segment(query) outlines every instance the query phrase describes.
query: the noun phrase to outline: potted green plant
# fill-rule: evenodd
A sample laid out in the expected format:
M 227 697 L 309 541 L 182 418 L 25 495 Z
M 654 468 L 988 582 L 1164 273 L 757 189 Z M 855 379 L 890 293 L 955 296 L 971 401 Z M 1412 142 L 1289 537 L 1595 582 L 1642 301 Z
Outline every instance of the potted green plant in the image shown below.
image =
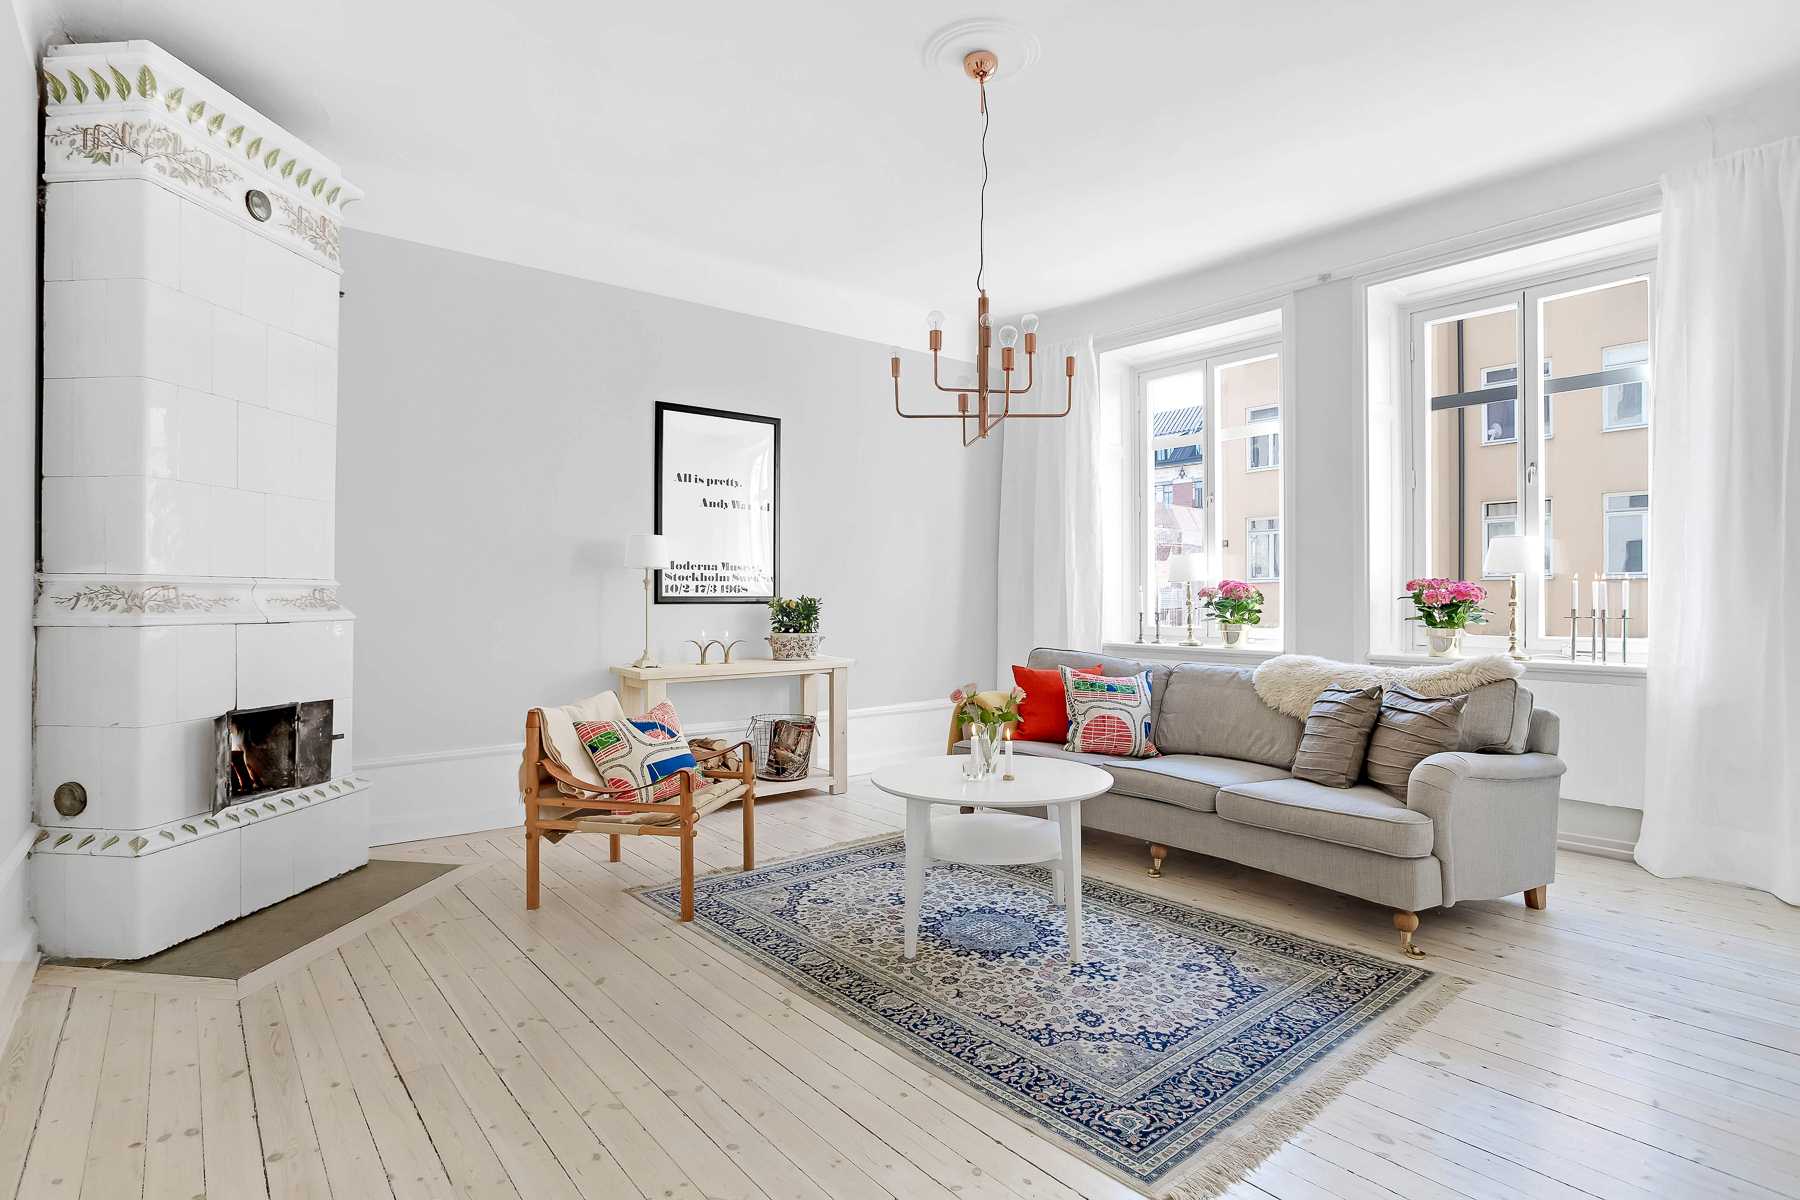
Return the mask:
M 768 638 L 773 658 L 780 660 L 797 660 L 815 658 L 823 636 L 819 632 L 821 602 L 818 598 L 804 595 L 797 598 L 776 598 L 770 601 L 771 632 Z
M 1241 644 L 1244 625 L 1260 625 L 1264 596 L 1261 590 L 1246 582 L 1237 580 L 1223 580 L 1213 589 L 1202 589 L 1206 610 L 1220 623 L 1225 646 L 1233 649 Z

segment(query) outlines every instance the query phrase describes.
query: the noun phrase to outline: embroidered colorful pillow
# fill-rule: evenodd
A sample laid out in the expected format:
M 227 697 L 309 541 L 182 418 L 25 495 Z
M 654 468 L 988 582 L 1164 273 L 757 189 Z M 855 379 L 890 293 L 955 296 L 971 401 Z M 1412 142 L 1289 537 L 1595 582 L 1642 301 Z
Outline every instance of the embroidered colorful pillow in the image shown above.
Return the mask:
M 667 802 L 680 794 L 680 772 L 697 770 L 698 764 L 683 733 L 674 706 L 665 700 L 645 715 L 621 720 L 577 721 L 576 732 L 608 791 L 617 798 L 639 802 Z
M 1151 740 L 1152 706 L 1150 671 L 1115 678 L 1064 667 L 1060 669 L 1066 697 L 1069 731 L 1065 750 L 1124 758 L 1152 757 L 1159 753 Z

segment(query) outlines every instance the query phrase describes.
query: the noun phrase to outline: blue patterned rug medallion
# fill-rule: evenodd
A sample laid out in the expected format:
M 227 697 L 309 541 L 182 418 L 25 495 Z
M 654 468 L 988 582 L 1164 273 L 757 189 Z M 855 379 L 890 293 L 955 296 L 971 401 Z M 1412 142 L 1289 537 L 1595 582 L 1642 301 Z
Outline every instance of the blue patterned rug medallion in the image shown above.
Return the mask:
M 1185 1199 L 1215 1196 L 1252 1169 L 1341 1089 L 1428 1020 L 1462 985 L 1429 971 L 1230 918 L 1090 878 L 1084 882 L 1084 962 L 1069 963 L 1062 910 L 1051 903 L 1049 874 L 1041 868 L 934 865 L 929 871 L 917 960 L 901 960 L 903 842 L 895 835 L 741 873 L 718 874 L 696 881 L 695 928 L 1147 1195 Z M 672 915 L 679 907 L 674 885 L 640 888 L 641 899 Z

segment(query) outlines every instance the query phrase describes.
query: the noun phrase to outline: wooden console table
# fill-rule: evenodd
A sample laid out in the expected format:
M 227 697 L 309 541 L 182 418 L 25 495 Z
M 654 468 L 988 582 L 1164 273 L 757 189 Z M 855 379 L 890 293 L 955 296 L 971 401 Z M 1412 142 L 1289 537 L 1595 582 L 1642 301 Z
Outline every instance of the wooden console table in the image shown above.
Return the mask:
M 802 690 L 801 711 L 816 716 L 820 711 L 820 685 L 828 688 L 829 772 L 814 768 L 806 778 L 792 781 L 757 780 L 757 796 L 770 796 L 822 785 L 828 778 L 830 794 L 844 794 L 848 787 L 847 724 L 848 671 L 855 660 L 847 658 L 821 657 L 801 660 L 762 659 L 710 664 L 678 664 L 644 668 L 622 664 L 611 668 L 621 681 L 620 699 L 627 713 L 645 713 L 667 697 L 667 686 L 672 683 L 718 682 L 741 679 L 800 678 Z

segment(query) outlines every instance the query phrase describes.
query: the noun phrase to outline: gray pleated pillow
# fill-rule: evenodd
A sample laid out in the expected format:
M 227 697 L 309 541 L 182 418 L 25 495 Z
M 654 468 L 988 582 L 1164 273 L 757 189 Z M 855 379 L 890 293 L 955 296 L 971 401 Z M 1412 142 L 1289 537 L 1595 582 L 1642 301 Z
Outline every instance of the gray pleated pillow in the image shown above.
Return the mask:
M 1410 774 L 1417 764 L 1433 754 L 1455 750 L 1459 745 L 1461 714 L 1468 697 L 1426 698 L 1400 686 L 1392 686 L 1384 693 L 1378 718 L 1368 744 L 1365 768 L 1368 781 L 1402 800 L 1406 798 Z
M 1292 768 L 1293 776 L 1329 787 L 1346 788 L 1356 782 L 1361 772 L 1371 732 L 1379 717 L 1382 703 L 1382 689 L 1378 684 L 1359 690 L 1333 685 L 1320 694 L 1310 710 Z

